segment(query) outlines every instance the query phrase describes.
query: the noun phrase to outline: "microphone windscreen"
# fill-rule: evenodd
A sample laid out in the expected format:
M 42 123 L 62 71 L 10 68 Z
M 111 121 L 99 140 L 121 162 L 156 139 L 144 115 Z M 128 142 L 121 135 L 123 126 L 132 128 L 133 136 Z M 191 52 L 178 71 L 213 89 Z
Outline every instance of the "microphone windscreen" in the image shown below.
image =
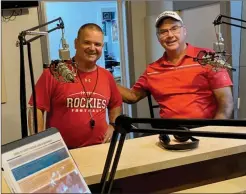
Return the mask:
M 207 63 L 205 59 L 207 57 L 208 53 L 206 50 L 202 50 L 198 53 L 197 58 L 197 62 L 201 65 L 206 65 Z

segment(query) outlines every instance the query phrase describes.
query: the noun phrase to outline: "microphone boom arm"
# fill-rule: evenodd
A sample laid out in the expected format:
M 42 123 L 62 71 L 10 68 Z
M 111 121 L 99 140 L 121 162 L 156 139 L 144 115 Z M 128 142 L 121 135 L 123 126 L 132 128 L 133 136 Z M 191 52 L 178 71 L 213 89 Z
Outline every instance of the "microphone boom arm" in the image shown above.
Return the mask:
M 48 22 L 31 28 L 23 31 L 19 33 L 18 39 L 22 38 L 24 40 L 23 44 L 25 45 L 28 43 L 26 42 L 31 42 L 37 39 L 42 37 L 44 32 L 47 33 L 53 32 L 54 31 L 58 29 L 64 29 L 64 23 L 61 17 L 60 17 L 58 18 L 57 18 L 53 20 Z M 32 38 L 28 40 L 25 39 L 28 34 L 29 36 L 29 32 L 31 32 L 40 28 L 48 25 L 55 22 L 58 21 L 59 21 L 59 24 L 56 25 L 58 26 L 47 31 L 41 32 L 39 36 L 38 33 L 39 33 L 38 31 L 36 32 L 38 36 Z
M 215 19 L 213 23 L 214 25 L 214 26 L 222 24 L 225 24 L 241 28 L 246 29 L 246 27 L 241 25 L 233 24 L 228 22 L 222 21 L 222 18 L 225 18 L 233 20 L 239 21 L 243 23 L 243 22 L 246 23 L 246 21 L 238 18 L 228 16 L 224 15 L 220 15 L 222 14 L 218 15 L 216 19 Z
M 41 38 L 43 35 L 39 35 L 37 36 L 32 38 L 26 41 L 27 42 L 32 42 L 37 39 Z M 43 31 L 49 33 L 54 31 L 58 29 L 62 29 L 62 27 L 61 26 L 57 26 L 57 27 L 51 29 L 47 31 Z

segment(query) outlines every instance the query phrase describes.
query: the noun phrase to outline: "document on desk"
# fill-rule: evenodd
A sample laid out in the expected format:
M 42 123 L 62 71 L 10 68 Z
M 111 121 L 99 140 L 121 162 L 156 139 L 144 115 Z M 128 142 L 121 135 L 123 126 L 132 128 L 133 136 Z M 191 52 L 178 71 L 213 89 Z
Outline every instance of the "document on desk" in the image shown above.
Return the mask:
M 43 132 L 2 146 L 2 171 L 5 179 L 12 192 L 17 193 L 91 193 L 83 177 L 79 171 L 60 134 L 55 128 L 51 128 Z

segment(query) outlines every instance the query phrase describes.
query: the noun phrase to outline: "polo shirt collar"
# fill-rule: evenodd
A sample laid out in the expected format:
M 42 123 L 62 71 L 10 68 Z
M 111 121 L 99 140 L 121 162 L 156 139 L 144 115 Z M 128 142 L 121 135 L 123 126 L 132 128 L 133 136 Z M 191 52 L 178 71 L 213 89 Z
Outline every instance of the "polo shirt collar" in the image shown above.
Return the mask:
M 190 44 L 189 43 L 185 43 L 187 44 L 186 51 L 186 56 L 190 57 L 194 57 L 193 58 L 197 56 L 197 52 L 196 52 L 194 47 Z
M 197 56 L 197 51 L 196 53 L 195 49 L 191 44 L 187 43 L 186 42 L 187 47 L 186 48 L 186 52 L 185 56 L 191 57 L 194 58 Z M 165 51 L 162 57 L 163 61 L 167 62 L 167 54 Z

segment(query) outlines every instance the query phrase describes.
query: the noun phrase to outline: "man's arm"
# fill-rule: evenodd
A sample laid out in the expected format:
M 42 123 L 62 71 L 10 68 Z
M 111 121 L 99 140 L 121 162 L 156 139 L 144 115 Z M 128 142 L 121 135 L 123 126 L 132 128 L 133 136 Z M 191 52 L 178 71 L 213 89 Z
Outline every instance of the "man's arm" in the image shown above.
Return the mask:
M 215 115 L 214 119 L 227 119 L 231 118 L 232 113 L 233 109 L 233 99 L 232 94 L 231 87 L 223 87 L 225 88 L 214 89 L 213 91 L 215 95 L 217 102 L 218 106 L 217 111 Z
M 116 107 L 108 110 L 109 122 L 110 123 L 115 123 L 116 118 L 120 115 L 122 110 L 121 106 L 117 107 Z M 114 129 L 113 125 L 109 124 L 108 129 L 105 135 L 103 142 L 104 143 L 110 142 L 112 136 L 114 131 Z
M 38 133 L 44 131 L 44 111 L 43 111 L 39 109 L 37 109 L 37 121 L 38 129 Z M 28 114 L 28 124 L 31 135 L 34 134 L 34 112 L 33 108 L 30 108 Z
M 109 122 L 111 123 L 115 123 L 116 118 L 120 115 L 122 110 L 121 106 L 113 108 L 109 110 L 108 109 Z
M 147 92 L 143 90 L 137 90 L 139 91 L 129 89 L 118 84 L 117 83 L 117 87 L 122 97 L 123 101 L 124 102 L 129 104 L 133 104 L 139 101 L 147 96 Z

